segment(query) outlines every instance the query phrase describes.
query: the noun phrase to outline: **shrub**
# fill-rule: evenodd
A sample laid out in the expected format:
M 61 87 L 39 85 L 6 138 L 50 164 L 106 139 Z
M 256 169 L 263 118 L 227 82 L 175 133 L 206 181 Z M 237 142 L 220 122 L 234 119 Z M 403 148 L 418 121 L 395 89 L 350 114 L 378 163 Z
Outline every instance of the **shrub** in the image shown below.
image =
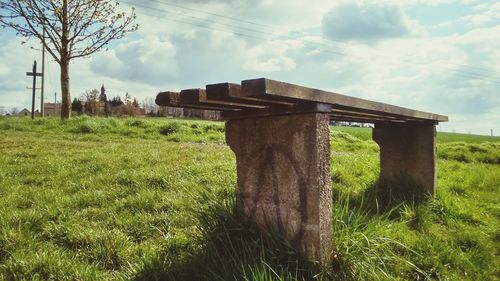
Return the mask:
M 91 134 L 102 133 L 106 133 L 110 130 L 109 124 L 106 120 L 95 118 L 82 117 L 78 117 L 71 120 L 63 121 L 66 122 L 66 126 L 69 126 L 69 130 L 71 133 L 82 134 Z
M 165 135 L 169 135 L 178 132 L 180 129 L 180 125 L 177 123 L 175 123 L 171 122 L 173 123 L 168 123 L 162 127 L 161 126 L 160 133 L 160 134 Z
M 0 130 L 8 130 L 12 128 L 13 126 L 9 123 L 0 123 Z
M 207 125 L 204 127 L 204 131 L 206 132 L 213 131 L 220 132 L 224 132 L 225 130 L 224 126 L 222 126 L 214 124 L 209 124 L 211 125 Z
M 90 133 L 94 133 L 95 131 L 95 129 L 91 125 L 87 123 L 83 123 L 76 127 L 76 129 L 72 130 L 74 131 L 72 132 L 85 134 Z
M 143 120 L 140 120 L 137 119 L 133 120 L 127 120 L 126 124 L 129 126 L 134 127 L 145 128 L 149 127 L 149 123 Z

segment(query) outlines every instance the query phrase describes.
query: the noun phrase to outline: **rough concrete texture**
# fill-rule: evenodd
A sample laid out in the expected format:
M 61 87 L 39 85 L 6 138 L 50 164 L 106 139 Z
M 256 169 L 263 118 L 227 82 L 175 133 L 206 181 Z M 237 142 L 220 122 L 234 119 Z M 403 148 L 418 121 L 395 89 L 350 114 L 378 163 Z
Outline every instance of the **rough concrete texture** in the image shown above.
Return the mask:
M 380 147 L 381 180 L 390 183 L 396 183 L 402 180 L 408 179 L 412 181 L 425 191 L 434 195 L 436 186 L 436 151 L 435 144 L 436 130 L 434 124 L 413 124 L 411 125 L 376 125 L 373 131 L 373 139 L 377 142 Z
M 245 217 L 255 222 L 264 229 L 272 229 L 281 233 L 309 259 L 327 261 L 331 251 L 332 241 L 332 197 L 329 165 L 330 155 L 329 130 L 329 115 L 320 113 L 231 120 L 226 123 L 226 141 L 235 153 L 237 161 L 238 189 L 237 200 L 238 207 Z

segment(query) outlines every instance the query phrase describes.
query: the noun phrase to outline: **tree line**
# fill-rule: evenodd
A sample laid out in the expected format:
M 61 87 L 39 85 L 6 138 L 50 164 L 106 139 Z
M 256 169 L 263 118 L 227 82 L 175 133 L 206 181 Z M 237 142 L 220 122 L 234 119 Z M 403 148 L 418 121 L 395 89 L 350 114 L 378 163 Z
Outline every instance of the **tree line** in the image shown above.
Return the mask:
M 132 98 L 128 92 L 123 100 L 120 96 L 116 96 L 110 99 L 108 99 L 105 93 L 101 93 L 96 89 L 84 91 L 80 98 L 74 98 L 71 104 L 71 109 L 73 113 L 77 115 L 102 116 L 108 117 L 111 116 L 129 116 L 146 115 L 146 109 L 140 105 L 137 98 Z
M 15 115 L 19 113 L 21 111 L 17 108 L 19 107 L 10 107 L 0 106 L 0 116 L 7 115 Z

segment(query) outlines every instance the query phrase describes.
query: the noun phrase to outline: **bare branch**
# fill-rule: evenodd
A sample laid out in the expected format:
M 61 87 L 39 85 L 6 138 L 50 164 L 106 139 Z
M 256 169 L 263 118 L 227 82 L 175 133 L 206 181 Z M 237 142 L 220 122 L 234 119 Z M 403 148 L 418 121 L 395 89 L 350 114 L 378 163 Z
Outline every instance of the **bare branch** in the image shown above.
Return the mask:
M 124 37 L 127 33 L 137 30 L 137 25 L 133 25 L 136 15 L 133 7 L 129 14 L 117 11 L 118 3 L 111 0 L 0 0 L 0 25 L 5 28 L 10 28 L 16 31 L 18 35 L 28 38 L 34 37 L 40 40 L 52 57 L 59 63 L 61 71 L 61 78 L 62 105 L 61 116 L 68 119 L 70 115 L 69 72 L 69 64 L 72 59 L 89 56 L 105 47 L 110 41 Z M 45 30 L 45 39 L 43 34 Z
M 124 37 L 126 33 L 137 30 L 137 25 L 131 25 L 137 16 L 133 8 L 128 14 L 121 12 L 115 12 L 119 2 L 113 2 L 106 0 L 75 0 L 71 1 L 51 0 L 0 0 L 0 8 L 7 13 L 0 15 L 0 23 L 5 27 L 13 28 L 20 35 L 24 37 L 35 37 L 42 41 L 42 32 L 45 27 L 47 41 L 46 39 L 45 47 L 58 63 L 65 51 L 68 59 L 88 56 L 104 48 L 110 41 Z

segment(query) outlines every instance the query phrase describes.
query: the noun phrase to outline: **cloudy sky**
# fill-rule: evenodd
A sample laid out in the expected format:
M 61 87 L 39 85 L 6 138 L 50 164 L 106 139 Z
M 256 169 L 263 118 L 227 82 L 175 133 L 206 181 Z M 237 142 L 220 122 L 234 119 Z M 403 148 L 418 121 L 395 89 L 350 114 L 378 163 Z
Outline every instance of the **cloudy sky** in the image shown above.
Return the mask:
M 89 58 L 76 60 L 70 65 L 72 97 L 79 96 L 86 90 L 100 87 L 104 83 L 109 96 L 124 96 L 126 92 L 139 99 L 154 98 L 158 91 L 202 87 L 207 84 L 221 82 L 238 82 L 247 79 L 264 77 L 446 115 L 450 116 L 450 122 L 441 124 L 438 130 L 468 133 L 487 134 L 493 129 L 495 135 L 500 135 L 500 2 L 496 0 L 487 1 L 471 0 L 373 0 L 358 1 L 295 0 L 119 0 L 125 11 L 134 5 L 138 16 L 139 31 L 111 44 L 108 51 L 99 53 Z M 0 106 L 24 108 L 30 106 L 30 92 L 26 88 L 31 83 L 25 72 L 30 70 L 34 59 L 40 60 L 40 52 L 29 47 L 41 48 L 34 40 L 22 45 L 13 32 L 3 29 L 0 34 Z M 58 66 L 51 60 L 46 70 L 46 101 L 54 101 L 54 92 L 59 95 Z

